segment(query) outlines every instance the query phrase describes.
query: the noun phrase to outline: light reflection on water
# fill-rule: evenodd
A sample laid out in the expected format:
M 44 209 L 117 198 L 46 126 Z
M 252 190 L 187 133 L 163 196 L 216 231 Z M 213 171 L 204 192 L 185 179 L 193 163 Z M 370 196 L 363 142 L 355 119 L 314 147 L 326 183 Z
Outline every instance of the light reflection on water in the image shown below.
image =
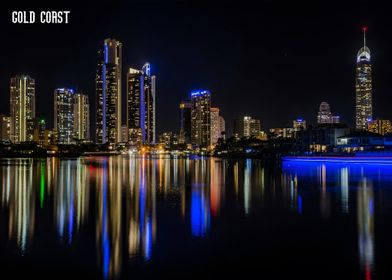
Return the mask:
M 47 232 L 52 228 L 61 246 L 72 246 L 86 231 L 95 242 L 96 263 L 102 277 L 106 279 L 119 277 L 130 262 L 150 262 L 156 254 L 160 233 L 166 231 L 165 224 L 176 217 L 166 216 L 168 209 L 180 218 L 184 232 L 195 239 L 202 240 L 211 234 L 218 221 L 228 211 L 244 218 L 260 214 L 263 208 L 273 212 L 279 204 L 279 215 L 313 216 L 317 213 L 312 205 L 317 204 L 319 219 L 329 220 L 344 215 L 356 220 L 358 268 L 366 279 L 375 279 L 375 213 L 378 209 L 375 192 L 381 193 L 380 186 L 391 186 L 392 179 L 389 166 L 385 166 L 284 162 L 282 167 L 264 167 L 260 162 L 253 160 L 230 160 L 210 158 L 180 159 L 158 158 L 159 159 L 125 157 L 98 157 L 69 160 L 53 158 L 39 160 L 27 159 L 2 160 L 0 167 L 1 183 L 0 187 L 2 216 L 7 222 L 8 242 L 16 245 L 17 255 L 27 255 L 34 243 L 37 222 L 46 219 L 48 212 L 51 219 L 45 221 Z M 88 231 L 91 226 L 96 233 Z

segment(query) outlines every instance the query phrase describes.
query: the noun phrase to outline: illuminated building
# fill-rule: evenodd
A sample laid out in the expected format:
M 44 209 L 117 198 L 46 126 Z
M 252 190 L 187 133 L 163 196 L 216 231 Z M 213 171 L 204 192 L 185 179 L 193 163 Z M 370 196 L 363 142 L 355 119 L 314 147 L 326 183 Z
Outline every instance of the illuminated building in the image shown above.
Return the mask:
M 300 118 L 299 118 L 295 120 L 293 120 L 293 127 L 294 131 L 298 131 L 306 129 L 306 121 L 304 119 Z
M 126 143 L 128 143 L 128 130 L 127 125 L 122 125 L 121 128 L 121 142 Z
M 200 90 L 191 92 L 191 101 L 192 105 L 191 114 L 191 141 L 192 145 L 202 148 L 206 148 L 210 146 L 211 140 L 211 121 L 210 117 L 211 99 L 211 95 L 210 91 L 206 90 Z
M 105 39 L 103 44 L 98 53 L 98 65 L 96 75 L 96 142 L 100 144 L 104 144 L 108 143 L 112 145 L 120 141 L 121 137 L 121 94 L 122 52 L 122 43 L 114 39 Z
M 213 145 L 217 144 L 218 140 L 218 139 L 222 137 L 222 133 L 224 130 L 222 132 L 221 128 L 222 123 L 221 123 L 223 120 L 223 130 L 224 128 L 224 119 L 220 116 L 219 112 L 219 108 L 213 107 L 211 107 L 210 111 L 211 131 L 211 145 Z
M 348 152 L 368 150 L 372 150 L 384 149 L 385 139 L 381 134 L 371 132 L 367 131 L 355 131 L 345 135 L 337 139 L 337 145 L 339 149 L 344 152 Z
M 329 104 L 326 102 L 321 102 L 317 118 L 317 122 L 318 124 L 333 123 L 340 123 L 340 118 L 341 117 L 332 115 Z
M 191 129 L 192 131 L 191 121 L 192 103 L 188 100 L 181 102 L 179 108 L 180 106 L 180 133 L 179 142 L 182 143 L 190 144 L 191 142 Z
M 44 119 L 42 118 L 35 118 L 33 121 L 33 141 L 37 143 L 42 146 L 46 144 L 45 138 L 46 136 L 46 123 Z
M 253 118 L 250 116 L 244 116 L 234 121 L 234 133 L 238 138 L 249 137 L 260 137 L 261 129 L 260 120 L 258 119 Z
M 166 148 L 170 148 L 174 145 L 177 145 L 178 143 L 178 137 L 175 133 L 171 132 L 163 132 L 159 137 L 159 143 L 163 145 Z
M 74 138 L 79 141 L 86 141 L 90 139 L 90 123 L 89 104 L 89 100 L 87 95 L 86 94 L 76 93 L 74 96 Z
M 366 44 L 366 34 L 367 28 L 365 27 L 363 28 L 364 36 L 364 46 L 359 50 L 357 54 L 356 75 L 356 128 L 364 131 L 367 127 L 367 121 L 372 119 L 372 72 L 370 51 Z
M 10 92 L 10 118 L 11 122 L 10 127 L 10 134 L 11 142 L 16 143 L 33 140 L 33 124 L 32 122 L 35 117 L 35 80 L 27 75 L 18 75 L 12 78 L 11 77 Z
M 156 76 L 151 76 L 150 63 L 145 63 L 141 71 L 130 67 L 127 76 L 127 123 L 129 138 L 129 145 L 152 144 L 156 142 L 156 137 L 155 133 L 156 128 L 155 111 L 155 86 Z
M 10 139 L 10 117 L 2 114 L 0 114 L 0 141 L 9 141 Z
M 294 137 L 295 129 L 290 127 L 286 127 L 282 128 L 271 128 L 269 131 L 269 136 L 271 139 L 288 138 L 292 138 Z
M 372 120 L 367 123 L 368 131 L 376 133 L 383 135 L 387 133 L 392 133 L 392 129 L 391 122 L 390 120 L 380 119 L 375 119 L 377 120 Z
M 224 140 L 225 139 L 225 135 L 226 131 L 225 126 L 225 119 L 221 116 L 219 116 L 219 124 L 220 138 L 221 136 Z
M 74 92 L 72 89 L 62 88 L 57 88 L 54 92 L 54 127 L 57 133 L 57 140 L 58 144 L 72 144 L 74 141 L 74 109 L 73 105 L 74 103 Z

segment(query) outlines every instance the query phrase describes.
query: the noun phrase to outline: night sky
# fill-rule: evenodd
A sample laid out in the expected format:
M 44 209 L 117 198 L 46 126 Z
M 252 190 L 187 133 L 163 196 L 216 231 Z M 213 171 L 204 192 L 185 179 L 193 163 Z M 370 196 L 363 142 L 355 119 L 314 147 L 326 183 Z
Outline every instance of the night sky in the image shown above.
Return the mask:
M 57 87 L 68 87 L 78 89 L 89 94 L 92 107 L 92 120 L 94 120 L 95 88 L 95 76 L 98 46 L 104 39 L 110 37 L 123 42 L 124 101 L 125 97 L 125 75 L 127 67 L 140 68 L 147 61 L 151 63 L 152 71 L 157 77 L 157 132 L 179 129 L 179 114 L 178 105 L 193 89 L 211 89 L 213 105 L 219 107 L 230 133 L 233 119 L 243 114 L 248 114 L 261 119 L 263 129 L 286 126 L 293 118 L 301 117 L 314 124 L 320 101 L 328 101 L 333 113 L 340 115 L 343 122 L 353 125 L 355 108 L 355 68 L 356 54 L 363 43 L 361 26 L 367 25 L 369 29 L 367 40 L 372 55 L 373 73 L 373 104 L 375 117 L 392 119 L 391 101 L 392 48 L 390 10 L 382 6 L 373 7 L 370 1 L 358 1 L 347 6 L 329 1 L 325 4 L 299 5 L 288 5 L 281 1 L 265 1 L 258 4 L 240 0 L 234 4 L 185 1 L 127 1 L 128 4 L 113 1 L 111 5 L 91 4 L 84 8 L 70 3 L 54 6 L 43 5 L 36 7 L 21 4 L 1 10 L 0 29 L 2 33 L 0 79 L 0 112 L 9 114 L 9 78 L 19 73 L 27 73 L 36 80 L 36 114 L 48 119 L 50 128 L 53 124 L 53 90 Z M 10 23 L 12 10 L 55 10 L 70 10 L 70 24 L 45 25 L 37 22 L 32 25 Z

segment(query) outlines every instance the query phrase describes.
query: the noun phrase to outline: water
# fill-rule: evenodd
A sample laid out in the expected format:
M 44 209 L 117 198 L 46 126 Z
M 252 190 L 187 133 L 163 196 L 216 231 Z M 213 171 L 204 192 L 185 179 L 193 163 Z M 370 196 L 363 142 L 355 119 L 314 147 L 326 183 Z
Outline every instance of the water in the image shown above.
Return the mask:
M 7 275 L 17 278 L 28 276 L 47 279 L 109 279 L 113 278 L 134 279 L 182 279 L 192 277 L 212 278 L 230 276 L 255 277 L 264 279 L 391 279 L 392 235 L 392 165 L 298 163 L 292 162 L 265 166 L 257 160 L 229 160 L 209 158 L 177 159 L 162 158 L 156 159 L 120 157 L 97 157 L 74 159 L 1 159 L 0 164 L 0 277 Z

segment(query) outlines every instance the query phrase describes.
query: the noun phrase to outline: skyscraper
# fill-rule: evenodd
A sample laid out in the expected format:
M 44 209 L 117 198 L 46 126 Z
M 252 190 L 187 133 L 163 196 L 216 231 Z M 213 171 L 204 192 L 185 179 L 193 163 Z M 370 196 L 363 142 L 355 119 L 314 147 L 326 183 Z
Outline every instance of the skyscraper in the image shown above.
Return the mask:
M 129 136 L 129 144 L 133 145 L 146 144 L 152 144 L 156 142 L 156 134 L 155 105 L 155 93 L 156 85 L 155 87 L 156 76 L 151 76 L 150 63 L 145 63 L 141 70 L 130 68 L 127 75 L 127 124 Z
M 74 143 L 74 92 L 72 89 L 62 88 L 57 88 L 54 92 L 54 128 L 57 134 L 57 140 L 58 144 L 70 144 Z
M 73 108 L 74 114 L 74 138 L 79 141 L 85 141 L 90 139 L 90 121 L 89 106 L 89 102 L 88 95 L 80 93 L 76 93 L 74 96 L 74 110 Z
M 191 121 L 191 117 L 192 119 L 191 113 L 192 109 L 192 105 L 191 101 L 187 100 L 180 102 L 180 129 L 179 142 L 181 143 L 190 144 L 191 142 L 191 128 L 192 130 Z
M 215 145 L 218 141 L 218 140 L 221 136 L 219 122 L 219 108 L 213 107 L 211 107 L 210 111 L 211 129 L 211 145 Z
M 10 117 L 2 114 L 0 114 L 0 141 L 9 141 L 10 139 Z
M 317 117 L 317 122 L 318 124 L 333 123 L 340 123 L 340 118 L 339 116 L 335 116 L 331 113 L 330 106 L 327 102 L 321 102 L 319 109 L 319 111 Z
M 46 132 L 46 123 L 45 119 L 41 118 L 35 118 L 33 121 L 34 126 L 34 130 L 33 137 L 34 142 L 42 146 L 46 145 L 45 144 Z
M 293 127 L 294 131 L 296 131 L 305 130 L 306 128 L 306 120 L 305 120 L 301 118 L 297 118 L 299 119 L 293 120 Z
M 27 75 L 18 75 L 12 78 L 11 77 L 10 90 L 10 140 L 14 143 L 18 143 L 26 141 L 33 141 L 33 120 L 35 117 L 35 80 Z
M 389 120 L 381 119 L 377 119 L 375 120 L 369 121 L 367 125 L 368 125 L 367 129 L 371 132 L 378 133 L 382 135 L 386 134 L 387 133 L 392 133 L 392 128 L 391 121 Z
M 121 84 L 122 62 L 122 43 L 114 39 L 105 39 L 103 44 L 98 53 L 98 64 L 96 76 L 96 142 L 100 144 L 104 144 L 108 143 L 112 145 L 121 141 Z
M 366 44 L 366 33 L 367 29 L 365 26 L 363 29 L 364 42 L 364 46 L 359 50 L 357 54 L 356 75 L 356 128 L 362 130 L 366 130 L 367 122 L 372 119 L 372 72 L 370 51 Z
M 191 141 L 192 145 L 202 148 L 206 148 L 210 146 L 211 142 L 211 128 L 210 130 L 211 122 L 210 117 L 211 99 L 211 95 L 210 91 L 206 90 L 200 90 L 191 92 L 191 101 L 192 105 L 191 114 Z

